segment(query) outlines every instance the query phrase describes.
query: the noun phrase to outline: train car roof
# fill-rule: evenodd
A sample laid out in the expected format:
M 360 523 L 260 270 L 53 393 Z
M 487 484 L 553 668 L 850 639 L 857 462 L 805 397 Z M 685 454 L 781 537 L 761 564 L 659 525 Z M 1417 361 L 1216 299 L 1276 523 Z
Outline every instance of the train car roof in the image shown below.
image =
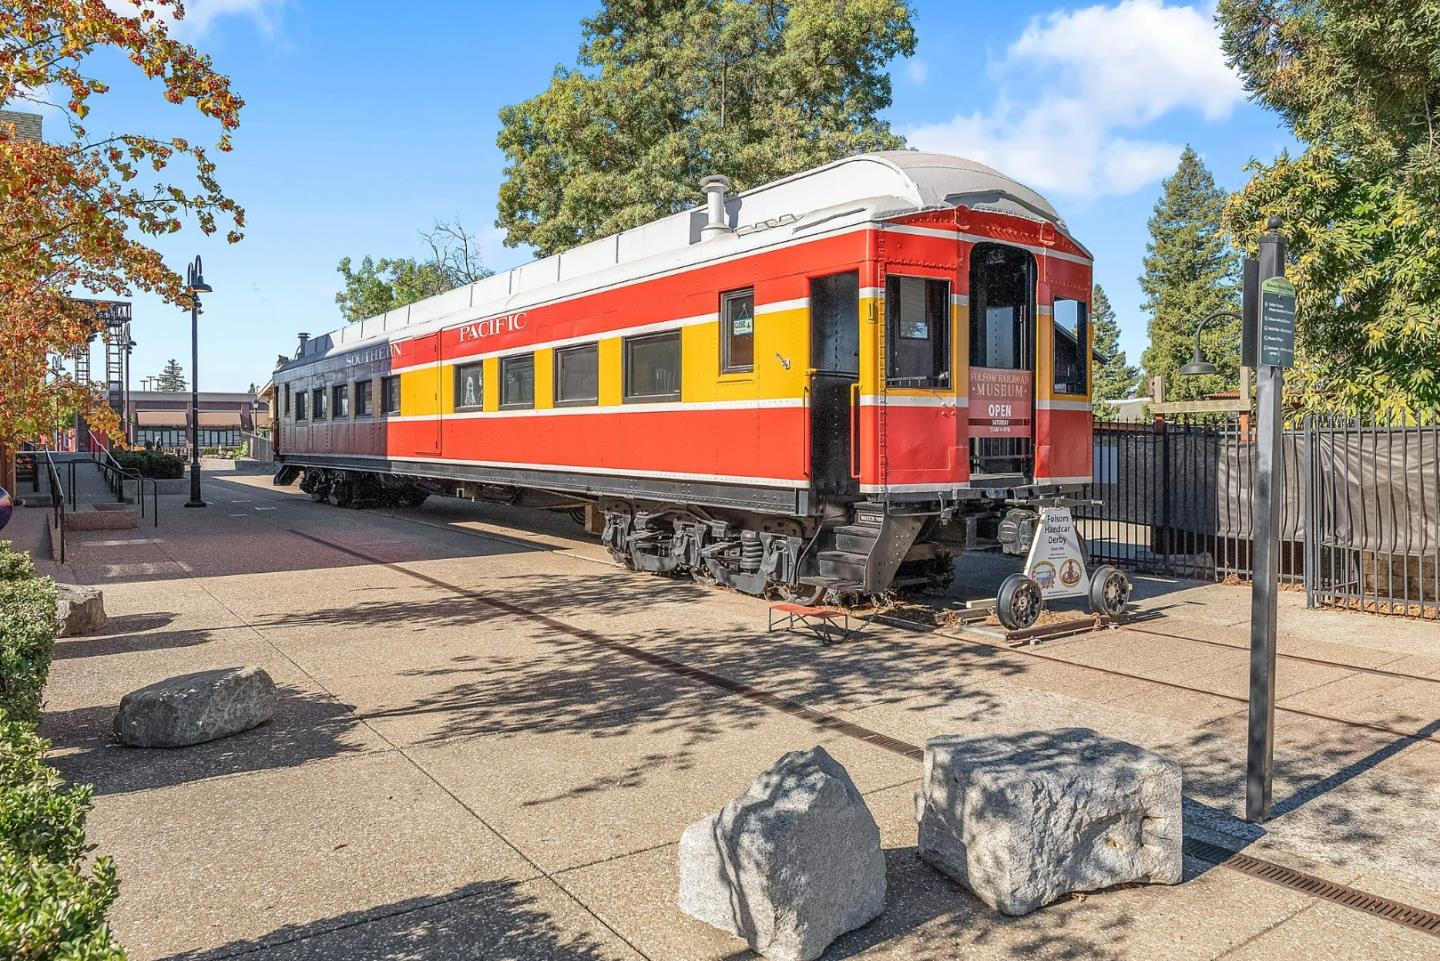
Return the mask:
M 704 204 L 494 275 L 308 340 L 285 366 L 359 349 L 389 337 L 412 337 L 457 324 L 516 311 L 807 238 L 823 236 L 863 224 L 928 209 L 963 206 L 1051 223 L 1082 250 L 1053 206 L 1038 193 L 987 165 L 955 156 L 911 151 L 886 151 L 856 155 L 727 197 L 724 207 L 728 231 L 709 238 L 701 236 L 708 216 Z

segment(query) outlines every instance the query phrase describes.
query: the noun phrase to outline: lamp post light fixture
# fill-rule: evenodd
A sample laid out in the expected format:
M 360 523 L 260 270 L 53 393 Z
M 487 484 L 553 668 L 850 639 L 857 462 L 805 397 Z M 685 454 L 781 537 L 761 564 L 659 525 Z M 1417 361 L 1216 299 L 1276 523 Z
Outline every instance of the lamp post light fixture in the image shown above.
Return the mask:
M 198 408 L 198 312 L 200 304 L 200 294 L 212 292 L 213 288 L 204 282 L 201 257 L 197 255 L 187 271 L 186 291 L 191 297 L 192 345 L 191 390 L 191 434 L 190 497 L 184 506 L 188 508 L 198 508 L 207 506 L 201 496 Z
M 1216 366 L 1204 358 L 1201 342 L 1201 335 L 1211 321 L 1221 317 L 1230 317 L 1243 322 L 1241 315 L 1232 311 L 1220 310 L 1211 313 L 1201 320 L 1196 331 L 1194 348 L 1191 362 L 1179 367 L 1179 374 L 1187 376 L 1210 375 L 1219 373 Z

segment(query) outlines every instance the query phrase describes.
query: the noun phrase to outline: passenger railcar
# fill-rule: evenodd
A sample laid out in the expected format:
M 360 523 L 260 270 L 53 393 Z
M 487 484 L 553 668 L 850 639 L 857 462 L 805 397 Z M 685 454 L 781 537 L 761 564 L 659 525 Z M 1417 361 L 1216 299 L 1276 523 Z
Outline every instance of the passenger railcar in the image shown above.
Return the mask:
M 681 572 L 757 594 L 877 593 L 893 585 L 950 579 L 950 548 L 997 540 L 1015 554 L 1026 550 L 1032 507 L 1072 493 L 1091 478 L 1090 329 L 1091 258 L 1043 197 L 987 166 L 954 157 L 910 151 L 859 155 L 732 196 L 723 177 L 705 178 L 706 204 L 302 342 L 275 372 L 277 479 L 344 505 L 389 497 L 418 501 L 429 491 L 591 509 L 587 512 L 614 557 L 639 571 Z

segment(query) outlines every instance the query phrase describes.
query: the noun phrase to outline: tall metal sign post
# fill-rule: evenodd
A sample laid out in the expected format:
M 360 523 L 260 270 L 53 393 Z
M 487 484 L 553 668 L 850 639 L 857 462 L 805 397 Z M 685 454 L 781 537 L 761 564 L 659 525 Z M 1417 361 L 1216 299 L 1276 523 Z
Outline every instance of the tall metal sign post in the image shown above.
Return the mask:
M 1275 702 L 1276 645 L 1281 506 L 1284 467 L 1282 398 L 1284 370 L 1294 364 L 1296 298 L 1294 285 L 1284 277 L 1285 243 L 1277 231 L 1282 221 L 1273 216 L 1259 246 L 1258 306 L 1244 315 L 1255 318 L 1254 344 L 1257 354 L 1257 403 L 1256 458 L 1253 494 L 1253 570 L 1249 715 L 1246 792 L 1246 820 L 1255 823 L 1266 821 L 1271 815 Z

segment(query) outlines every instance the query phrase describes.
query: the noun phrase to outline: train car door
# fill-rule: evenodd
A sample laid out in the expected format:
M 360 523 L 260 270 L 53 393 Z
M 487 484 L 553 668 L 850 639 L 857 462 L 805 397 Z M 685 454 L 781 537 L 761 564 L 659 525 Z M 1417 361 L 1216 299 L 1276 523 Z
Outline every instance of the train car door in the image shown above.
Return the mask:
M 1033 448 L 1035 344 L 1035 267 L 1033 255 L 1020 248 L 997 243 L 976 243 L 971 251 L 969 281 L 970 353 L 968 395 L 969 413 L 969 458 L 972 484 L 997 485 L 1030 481 L 1034 470 Z
M 858 497 L 858 481 L 852 474 L 852 423 L 858 422 L 852 415 L 852 403 L 858 403 L 853 387 L 860 382 L 859 275 L 857 271 L 811 279 L 809 292 L 811 326 L 810 425 L 810 467 L 812 488 L 817 495 L 831 497 Z

